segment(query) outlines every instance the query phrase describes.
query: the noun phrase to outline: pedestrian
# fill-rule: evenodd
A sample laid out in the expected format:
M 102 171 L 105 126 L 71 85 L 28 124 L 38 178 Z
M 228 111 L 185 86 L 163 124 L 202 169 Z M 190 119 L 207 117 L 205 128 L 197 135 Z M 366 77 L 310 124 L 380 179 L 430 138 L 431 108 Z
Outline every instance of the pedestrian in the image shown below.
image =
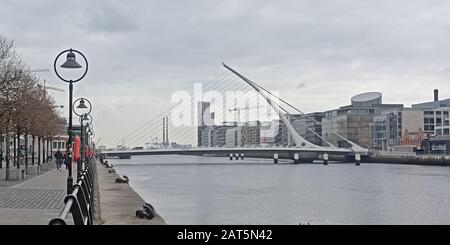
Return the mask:
M 68 160 L 66 156 L 66 154 L 64 154 L 63 159 L 64 164 L 66 168 L 67 171 L 68 168 Z
M 54 155 L 56 160 L 56 164 L 57 170 L 58 170 L 62 171 L 60 169 L 62 165 L 63 161 L 63 155 L 59 149 L 58 149 L 56 153 Z

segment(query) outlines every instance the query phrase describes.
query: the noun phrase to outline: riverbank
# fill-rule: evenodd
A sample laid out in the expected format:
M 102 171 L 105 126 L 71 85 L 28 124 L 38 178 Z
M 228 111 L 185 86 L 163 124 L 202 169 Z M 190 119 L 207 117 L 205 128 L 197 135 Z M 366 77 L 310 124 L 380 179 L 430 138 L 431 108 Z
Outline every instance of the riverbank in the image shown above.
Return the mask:
M 374 152 L 371 152 L 370 155 L 362 156 L 361 163 L 372 163 L 395 164 L 415 165 L 434 166 L 450 166 L 450 155 L 416 155 L 415 153 L 387 152 L 378 151 Z M 299 154 L 299 163 L 313 163 L 323 162 L 318 154 L 306 153 L 307 154 Z M 354 162 L 353 156 L 337 155 L 329 155 L 328 158 L 329 162 L 337 162 L 343 163 Z M 272 159 L 273 155 L 269 153 L 253 153 L 251 154 L 246 154 L 244 158 L 255 158 Z M 278 158 L 285 160 L 292 160 L 293 164 L 293 156 L 287 153 L 279 153 Z M 229 156 L 221 154 L 212 154 L 211 157 L 221 157 L 225 159 L 229 159 Z M 237 160 L 235 153 L 231 161 Z
M 96 165 L 98 185 L 98 198 L 100 205 L 96 207 L 96 212 L 99 217 L 96 221 L 96 224 L 113 225 L 164 225 L 165 223 L 164 219 L 156 212 L 154 219 L 142 219 L 135 216 L 136 210 L 142 209 L 142 206 L 147 202 L 126 183 L 116 183 L 115 180 L 120 177 L 117 173 L 108 173 L 111 168 L 107 168 L 99 162 Z
M 368 163 L 382 163 L 399 164 L 414 165 L 437 166 L 450 166 L 450 156 L 446 155 L 415 155 L 399 154 L 379 153 L 375 153 L 370 156 L 367 160 Z

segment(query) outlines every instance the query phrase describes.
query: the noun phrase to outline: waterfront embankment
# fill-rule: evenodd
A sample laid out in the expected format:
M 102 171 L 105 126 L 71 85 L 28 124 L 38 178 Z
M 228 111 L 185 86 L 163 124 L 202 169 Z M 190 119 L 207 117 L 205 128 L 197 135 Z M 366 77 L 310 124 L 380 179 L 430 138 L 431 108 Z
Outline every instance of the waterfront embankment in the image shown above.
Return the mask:
M 47 163 L 39 165 L 41 170 L 39 175 L 27 175 L 25 180 L 8 181 L 4 181 L 4 176 L 0 181 L 0 225 L 47 225 L 52 218 L 58 217 L 64 207 L 64 199 L 66 195 L 67 181 L 67 169 L 55 170 L 55 163 Z M 154 219 L 141 219 L 135 216 L 136 210 L 141 209 L 145 201 L 127 184 L 115 183 L 115 179 L 119 177 L 116 173 L 110 173 L 101 163 L 95 164 L 97 172 L 96 177 L 94 177 L 95 186 L 94 203 L 94 224 L 107 224 L 140 225 L 165 224 L 164 220 L 156 213 Z M 70 215 L 66 221 L 68 225 L 74 223 Z M 76 173 L 76 164 L 73 164 L 74 173 Z M 0 171 L 4 175 L 4 169 Z
M 435 166 L 450 166 L 450 155 L 417 155 L 413 152 L 402 152 L 380 151 L 370 151 L 369 155 L 363 156 L 361 162 L 366 163 L 400 164 Z M 299 153 L 299 162 L 303 163 L 322 162 L 320 154 L 308 153 Z M 329 162 L 342 163 L 354 162 L 354 158 L 351 154 L 347 156 L 343 155 L 328 155 Z M 273 153 L 267 152 L 263 152 L 259 153 L 246 153 L 245 158 L 252 158 L 273 159 Z M 278 159 L 291 160 L 293 164 L 293 154 L 282 152 L 278 154 Z M 205 156 L 219 157 L 225 159 L 229 159 L 229 155 L 223 154 L 209 154 Z M 241 158 L 241 154 L 232 154 L 232 160 L 229 161 L 234 161 Z M 239 155 L 239 158 L 235 157 Z
M 96 220 L 96 224 L 113 225 L 164 225 L 165 223 L 164 219 L 157 213 L 157 207 L 155 207 L 155 216 L 153 219 L 139 218 L 135 215 L 137 210 L 143 209 L 143 205 L 147 202 L 143 198 L 132 189 L 128 183 L 116 183 L 116 179 L 120 177 L 117 173 L 110 173 L 111 168 L 107 168 L 98 161 L 96 165 L 98 183 L 97 187 L 98 189 L 97 198 L 100 205 L 96 205 L 96 217 L 100 216 Z M 147 200 L 148 203 L 151 200 Z
M 379 163 L 402 164 L 417 165 L 438 166 L 450 166 L 450 155 L 416 155 L 412 153 L 410 154 L 404 153 L 380 152 L 373 152 L 367 160 L 367 162 L 372 163 Z

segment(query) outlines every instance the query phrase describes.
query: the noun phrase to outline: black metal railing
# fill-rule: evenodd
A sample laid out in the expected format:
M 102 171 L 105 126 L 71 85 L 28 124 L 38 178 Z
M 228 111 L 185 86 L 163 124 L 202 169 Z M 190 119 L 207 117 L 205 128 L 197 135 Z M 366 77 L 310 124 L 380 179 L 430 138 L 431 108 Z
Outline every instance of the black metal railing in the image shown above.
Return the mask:
M 50 220 L 49 225 L 67 225 L 67 221 L 69 214 L 72 214 L 73 221 L 74 225 L 93 225 L 93 200 L 94 188 L 93 175 L 91 163 L 86 168 L 81 174 L 75 185 L 74 185 L 72 193 L 68 195 L 63 199 L 65 204 L 63 209 L 59 216 Z

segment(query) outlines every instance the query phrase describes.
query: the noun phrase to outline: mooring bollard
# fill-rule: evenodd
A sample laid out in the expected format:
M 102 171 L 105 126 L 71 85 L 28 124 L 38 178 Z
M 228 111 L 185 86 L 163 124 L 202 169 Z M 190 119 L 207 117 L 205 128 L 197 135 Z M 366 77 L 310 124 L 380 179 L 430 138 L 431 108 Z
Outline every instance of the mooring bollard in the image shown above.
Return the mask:
M 328 165 L 328 155 L 329 154 L 325 153 L 322 155 L 323 161 L 323 165 Z
M 278 164 L 278 153 L 274 153 L 273 157 L 274 163 L 274 164 Z
M 233 159 L 233 154 L 231 152 L 229 155 L 230 160 L 232 161 Z
M 299 154 L 298 153 L 294 153 L 294 158 L 293 156 L 294 160 L 294 164 L 298 164 L 299 162 Z
M 361 158 L 360 154 L 355 154 L 355 165 L 358 166 L 360 165 Z
M 244 153 L 241 153 L 241 160 L 244 160 Z

